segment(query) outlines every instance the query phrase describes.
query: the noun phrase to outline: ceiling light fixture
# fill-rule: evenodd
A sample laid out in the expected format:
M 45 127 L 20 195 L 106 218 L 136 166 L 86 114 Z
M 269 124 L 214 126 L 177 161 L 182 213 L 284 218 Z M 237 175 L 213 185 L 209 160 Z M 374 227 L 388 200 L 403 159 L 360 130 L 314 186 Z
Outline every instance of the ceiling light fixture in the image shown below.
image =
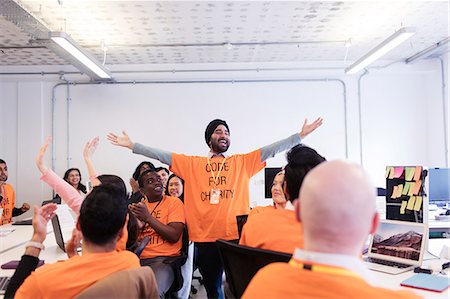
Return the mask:
M 94 79 L 101 80 L 108 80 L 112 79 L 111 73 L 99 62 L 89 53 L 80 46 L 69 36 L 64 32 L 50 32 L 50 39 L 56 44 L 50 43 L 46 46 L 50 48 L 59 54 L 64 58 L 70 62 L 81 71 L 89 76 Z M 70 53 L 70 56 L 66 55 Z M 54 45 L 57 44 L 58 46 Z
M 415 34 L 415 29 L 410 27 L 403 27 L 397 31 L 369 52 L 354 63 L 345 69 L 345 74 L 352 74 L 356 73 L 384 55 L 385 54 Z
M 407 58 L 405 61 L 408 64 L 418 60 L 426 56 L 428 56 L 432 54 L 445 45 L 447 45 L 450 41 L 450 37 L 448 37 L 444 39 L 421 51 Z

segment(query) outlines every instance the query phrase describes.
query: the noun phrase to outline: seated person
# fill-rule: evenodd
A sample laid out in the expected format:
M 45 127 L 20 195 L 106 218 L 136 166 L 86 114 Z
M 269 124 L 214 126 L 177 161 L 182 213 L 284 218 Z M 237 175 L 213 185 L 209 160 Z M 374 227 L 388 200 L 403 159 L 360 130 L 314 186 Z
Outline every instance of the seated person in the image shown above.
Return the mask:
M 146 236 L 150 237 L 149 243 L 144 249 L 140 257 L 142 266 L 150 266 L 154 272 L 160 293 L 160 296 L 163 297 L 174 281 L 174 273 L 170 264 L 164 263 L 172 257 L 179 256 L 182 246 L 182 236 L 185 220 L 184 208 L 183 204 L 178 198 L 170 196 L 164 195 L 164 190 L 161 178 L 157 173 L 155 169 L 148 169 L 141 174 L 138 180 L 140 190 L 145 199 L 141 202 L 130 205 L 130 209 L 137 219 L 141 221 L 143 226 L 139 238 L 141 240 Z
M 115 251 L 116 243 L 124 232 L 127 212 L 126 201 L 122 192 L 110 185 L 106 184 L 93 188 L 82 204 L 79 217 L 76 224 L 76 230 L 82 237 L 82 256 L 76 255 L 65 261 L 45 265 L 30 274 L 16 292 L 15 298 L 72 298 L 97 281 L 113 273 L 123 270 L 140 267 L 139 261 L 135 254 L 128 251 Z M 37 252 L 34 256 L 38 257 L 39 253 L 43 248 L 42 244 L 46 235 L 46 222 L 41 228 L 45 233 L 36 234 L 36 227 L 31 241 L 25 247 L 31 247 Z M 66 247 L 68 252 L 76 251 L 74 237 Z M 45 219 L 49 219 L 53 216 L 51 212 L 41 216 Z
M 273 180 L 272 186 L 271 188 L 271 192 L 273 203 L 273 205 L 269 206 L 257 206 L 251 209 L 249 216 L 250 217 L 255 214 L 257 214 L 268 210 L 277 209 L 284 209 L 288 201 L 287 201 L 283 191 L 284 177 L 284 170 L 282 170 L 276 174 Z
M 139 190 L 138 179 L 141 174 L 146 170 L 155 168 L 153 164 L 153 163 L 146 161 L 142 161 L 136 168 L 132 176 L 129 181 L 132 191 L 132 193 L 129 199 L 129 203 L 135 203 L 140 202 L 143 197 L 143 196 Z
M 87 192 L 87 189 L 85 185 L 81 183 L 82 178 L 80 170 L 77 168 L 69 168 L 64 174 L 64 175 L 63 179 L 78 192 L 81 196 L 85 196 Z M 61 203 L 61 198 L 59 194 L 55 194 L 54 202 L 59 203 Z
M 319 164 L 326 160 L 313 149 L 301 144 L 292 148 L 287 154 L 287 159 L 288 163 L 285 167 L 285 180 L 283 184 L 283 188 L 287 202 L 285 209 L 266 208 L 263 213 L 256 213 L 250 214 L 246 223 L 243 227 L 241 238 L 239 244 L 259 248 L 292 254 L 296 247 L 303 248 L 303 237 L 301 233 L 302 228 L 301 224 L 296 218 L 292 202 L 298 197 L 298 193 L 304 178 L 309 171 Z
M 307 175 L 300 191 L 299 200 L 295 202 L 296 216 L 301 219 L 304 231 L 304 250 L 296 248 L 290 263 L 272 263 L 261 269 L 252 280 L 243 295 L 242 299 L 255 298 L 406 298 L 411 299 L 419 297 L 408 291 L 395 291 L 373 286 L 371 280 L 371 274 L 360 259 L 361 251 L 369 234 L 375 233 L 379 222 L 379 217 L 376 211 L 376 199 L 373 186 L 360 166 L 342 161 L 324 162 L 315 168 Z
M 8 178 L 8 168 L 6 162 L 2 159 L 0 159 L 0 209 L 3 209 L 1 215 L 0 221 L 0 225 L 7 224 L 12 222 L 12 217 L 16 217 L 26 212 L 30 209 L 30 205 L 28 203 L 24 203 L 21 208 L 15 208 L 15 193 L 13 188 L 10 184 L 6 182 Z

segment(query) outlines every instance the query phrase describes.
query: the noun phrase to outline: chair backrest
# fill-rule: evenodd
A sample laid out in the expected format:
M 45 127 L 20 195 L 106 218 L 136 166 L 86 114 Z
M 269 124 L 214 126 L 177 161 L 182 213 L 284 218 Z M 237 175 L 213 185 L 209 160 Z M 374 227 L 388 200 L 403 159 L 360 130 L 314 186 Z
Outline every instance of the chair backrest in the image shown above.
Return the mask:
M 241 235 L 244 224 L 247 222 L 248 215 L 246 214 L 242 215 L 238 215 L 236 216 L 237 224 L 239 239 L 241 238 Z
M 217 244 L 222 261 L 229 286 L 234 298 L 241 298 L 247 286 L 258 270 L 267 265 L 274 262 L 288 262 L 292 255 L 284 253 L 239 245 L 226 240 L 217 240 L 216 243 Z
M 148 244 L 150 239 L 149 240 L 149 236 L 145 236 L 134 250 L 134 253 L 139 257 L 145 248 Z

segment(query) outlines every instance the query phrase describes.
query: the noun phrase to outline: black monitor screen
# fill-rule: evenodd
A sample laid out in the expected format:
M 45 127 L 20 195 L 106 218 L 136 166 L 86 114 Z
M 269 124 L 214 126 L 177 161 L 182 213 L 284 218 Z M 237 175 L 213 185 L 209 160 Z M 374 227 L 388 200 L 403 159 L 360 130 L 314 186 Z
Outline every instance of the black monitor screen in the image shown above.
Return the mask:
M 281 167 L 271 168 L 266 167 L 265 170 L 265 198 L 272 198 L 271 191 L 272 184 L 275 177 L 277 173 L 281 171 L 282 168 Z
M 436 204 L 441 204 L 445 205 L 445 203 L 450 201 L 450 168 L 429 168 L 429 202 Z

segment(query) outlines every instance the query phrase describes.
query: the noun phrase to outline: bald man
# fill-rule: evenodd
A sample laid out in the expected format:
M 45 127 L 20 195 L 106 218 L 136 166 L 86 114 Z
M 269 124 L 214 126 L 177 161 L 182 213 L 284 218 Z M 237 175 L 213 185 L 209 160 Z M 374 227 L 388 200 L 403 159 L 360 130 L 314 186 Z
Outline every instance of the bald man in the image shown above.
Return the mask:
M 323 162 L 311 171 L 306 177 L 300 190 L 299 197 L 295 204 L 297 216 L 302 221 L 304 230 L 304 250 L 296 249 L 292 258 L 289 263 L 273 263 L 260 270 L 251 281 L 242 298 L 385 298 L 421 298 L 410 292 L 389 290 L 373 286 L 370 273 L 366 268 L 360 258 L 363 246 L 369 234 L 373 234 L 376 230 L 379 222 L 379 218 L 375 205 L 375 190 L 364 171 L 359 166 L 342 161 Z

